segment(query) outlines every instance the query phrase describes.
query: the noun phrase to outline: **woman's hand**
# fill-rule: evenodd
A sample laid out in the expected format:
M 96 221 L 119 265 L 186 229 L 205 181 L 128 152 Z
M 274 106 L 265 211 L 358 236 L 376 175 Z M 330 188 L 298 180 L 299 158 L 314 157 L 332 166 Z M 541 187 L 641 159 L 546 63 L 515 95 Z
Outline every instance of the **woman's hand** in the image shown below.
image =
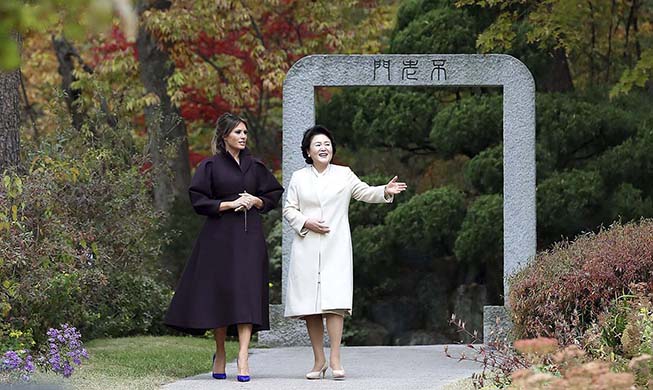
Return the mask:
M 386 197 L 396 195 L 406 190 L 408 188 L 407 187 L 406 183 L 401 182 L 397 182 L 398 177 L 394 176 L 388 183 L 385 187 L 384 191 L 386 195 Z
M 261 199 L 246 192 L 242 193 L 240 193 L 240 198 L 238 199 L 244 199 L 248 210 L 252 207 L 256 207 L 257 209 L 261 209 L 264 205 L 262 200 Z
M 307 228 L 307 229 L 319 234 L 325 234 L 330 232 L 330 228 L 324 223 L 326 222 L 322 220 L 318 220 L 314 218 L 308 218 L 305 223 L 303 227 Z
M 238 212 L 242 211 L 246 209 L 249 210 L 250 207 L 248 201 L 246 197 L 240 196 L 240 197 L 233 201 L 229 202 L 230 208 Z

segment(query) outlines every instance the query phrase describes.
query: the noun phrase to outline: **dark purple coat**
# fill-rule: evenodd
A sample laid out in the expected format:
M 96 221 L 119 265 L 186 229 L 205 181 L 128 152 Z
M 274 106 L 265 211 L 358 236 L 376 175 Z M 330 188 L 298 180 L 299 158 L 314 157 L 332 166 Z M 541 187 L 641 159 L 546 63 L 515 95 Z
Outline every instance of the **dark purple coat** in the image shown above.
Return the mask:
M 282 187 L 266 167 L 245 149 L 240 154 L 240 166 L 229 153 L 222 153 L 203 160 L 197 167 L 189 189 L 191 202 L 196 212 L 207 217 L 170 304 L 164 323 L 173 328 L 191 334 L 203 334 L 206 330 L 227 326 L 229 335 L 236 335 L 235 323 L 253 323 L 253 332 L 269 329 L 268 298 L 268 257 L 260 214 L 270 211 L 276 207 L 283 191 Z M 259 210 L 253 207 L 246 213 L 230 210 L 219 213 L 220 202 L 236 200 L 244 190 L 262 199 L 264 206 Z

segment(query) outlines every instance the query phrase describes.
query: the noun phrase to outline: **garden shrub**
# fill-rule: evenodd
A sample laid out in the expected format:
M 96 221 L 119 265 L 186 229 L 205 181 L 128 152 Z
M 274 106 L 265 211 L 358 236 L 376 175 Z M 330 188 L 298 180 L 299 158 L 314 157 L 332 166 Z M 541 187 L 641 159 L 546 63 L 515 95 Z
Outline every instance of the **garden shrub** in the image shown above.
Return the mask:
M 458 153 L 473 157 L 490 147 L 500 144 L 502 140 L 502 97 L 498 95 L 468 96 L 455 103 L 447 106 L 434 115 L 430 141 L 440 154 L 445 157 L 452 157 Z
M 271 304 L 281 304 L 282 300 L 282 238 L 283 234 L 281 216 L 278 209 L 263 215 L 264 225 L 272 221 L 270 230 L 266 235 L 266 241 L 268 250 L 269 262 L 269 295 Z
M 430 251 L 440 255 L 452 254 L 455 240 L 460 227 L 465 216 L 465 202 L 463 193 L 459 190 L 450 186 L 440 187 L 414 196 L 400 205 L 386 216 L 385 221 L 389 233 L 394 241 L 406 247 L 424 251 Z M 424 210 L 431 210 L 425 213 Z
M 583 229 L 593 228 L 602 222 L 601 214 L 597 212 L 605 201 L 605 190 L 598 172 L 575 169 L 570 171 L 557 172 L 537 185 L 537 217 L 538 239 L 546 244 L 551 243 L 565 237 L 570 237 Z
M 484 194 L 503 193 L 503 144 L 498 144 L 482 151 L 473 158 L 465 165 L 464 172 L 465 178 L 473 188 Z
M 487 263 L 494 259 L 501 257 L 503 250 L 503 196 L 496 194 L 491 195 L 482 195 L 475 199 L 468 209 L 455 242 L 454 252 L 458 260 L 472 264 L 477 263 Z
M 630 359 L 644 354 L 653 355 L 653 282 L 629 285 L 630 294 L 622 295 L 613 301 L 598 318 L 597 322 L 592 325 L 585 335 L 583 342 L 587 351 L 597 358 L 614 360 L 616 356 Z
M 163 332 L 160 322 L 171 292 L 154 278 L 161 273 L 158 263 L 162 245 L 166 238 L 158 230 L 165 216 L 154 208 L 150 191 L 150 174 L 141 170 L 146 160 L 137 146 L 127 142 L 132 137 L 127 129 L 96 125 L 92 130 L 79 132 L 65 127 L 32 150 L 24 151 L 29 164 L 19 173 L 6 172 L 0 176 L 0 262 L 0 323 L 3 328 L 32 334 L 37 344 L 44 342 L 47 328 L 66 322 L 81 329 L 86 338 L 90 337 Z
M 30 349 L 35 344 L 30 330 L 24 331 L 13 329 L 8 323 L 0 323 L 0 351 L 4 351 L 13 350 L 13 351 Z
M 124 273 L 111 273 L 106 283 L 100 291 L 92 304 L 96 314 L 92 326 L 82 325 L 79 330 L 88 338 L 92 338 L 112 336 L 129 336 L 141 334 L 162 334 L 167 332 L 163 320 L 167 306 L 172 296 L 171 290 L 147 275 Z
M 509 298 L 517 337 L 547 336 L 557 338 L 561 344 L 580 343 L 586 330 L 595 322 L 616 297 L 631 293 L 630 285 L 634 283 L 650 283 L 653 277 L 653 219 L 642 220 L 625 224 L 615 223 L 609 228 L 579 236 L 572 242 L 560 242 L 550 250 L 539 253 L 527 266 L 512 277 Z

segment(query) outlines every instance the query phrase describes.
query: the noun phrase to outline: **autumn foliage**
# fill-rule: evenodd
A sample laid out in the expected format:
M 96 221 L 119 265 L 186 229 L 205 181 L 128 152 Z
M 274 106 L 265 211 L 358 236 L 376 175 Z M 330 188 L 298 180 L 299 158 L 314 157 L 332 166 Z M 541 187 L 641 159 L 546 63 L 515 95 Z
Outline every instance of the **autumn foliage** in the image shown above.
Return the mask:
M 643 220 L 637 223 L 616 224 L 599 232 L 582 235 L 572 242 L 559 243 L 552 249 L 538 254 L 532 262 L 512 279 L 509 298 L 517 333 L 523 337 L 547 336 L 557 338 L 563 345 L 578 343 L 587 329 L 612 302 L 617 297 L 630 292 L 629 285 L 640 282 L 649 283 L 653 278 L 653 220 Z

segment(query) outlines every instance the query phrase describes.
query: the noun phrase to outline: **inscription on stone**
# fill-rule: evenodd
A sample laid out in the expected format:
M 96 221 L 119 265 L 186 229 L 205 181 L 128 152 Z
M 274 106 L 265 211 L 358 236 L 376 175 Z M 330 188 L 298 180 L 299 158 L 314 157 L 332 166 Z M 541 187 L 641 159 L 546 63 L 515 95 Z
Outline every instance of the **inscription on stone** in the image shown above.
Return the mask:
M 377 80 L 377 70 L 382 67 L 387 70 L 387 80 L 389 81 L 391 80 L 390 71 L 390 60 L 374 60 L 374 71 L 373 80 Z
M 441 79 L 441 75 L 443 76 L 443 80 L 447 80 L 447 75 L 446 70 L 444 66 L 446 62 L 446 60 L 442 59 L 435 59 L 437 60 L 432 60 L 433 67 L 434 67 L 432 71 L 431 72 L 431 78 L 430 78 L 433 82 L 434 78 L 434 74 L 437 70 L 437 80 L 440 81 Z
M 401 63 L 401 81 L 409 80 L 418 81 L 420 76 L 428 74 L 428 69 L 424 72 L 420 72 L 420 69 L 429 67 L 421 65 L 418 59 L 404 59 Z M 378 59 L 373 59 L 373 81 L 379 80 L 392 81 L 391 74 L 392 60 Z M 447 81 L 447 71 L 445 67 L 446 61 L 445 59 L 432 59 L 431 62 L 432 63 L 430 71 L 430 81 Z

